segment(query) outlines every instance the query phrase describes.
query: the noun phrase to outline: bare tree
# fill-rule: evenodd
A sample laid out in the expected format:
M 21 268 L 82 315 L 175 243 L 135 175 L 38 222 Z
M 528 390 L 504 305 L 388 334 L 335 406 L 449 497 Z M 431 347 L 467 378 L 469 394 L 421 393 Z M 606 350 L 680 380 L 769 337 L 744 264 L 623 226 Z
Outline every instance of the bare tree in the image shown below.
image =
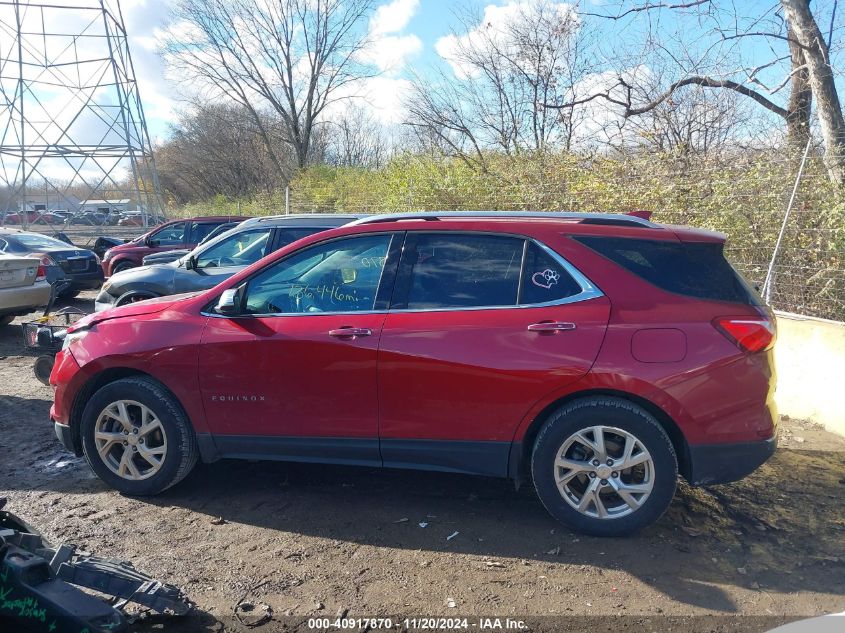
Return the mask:
M 326 161 L 332 164 L 345 167 L 367 167 L 378 168 L 386 161 L 389 151 L 385 127 L 362 107 L 353 105 L 326 123 L 327 149 Z
M 577 83 L 587 74 L 589 66 L 583 52 L 585 34 L 577 17 L 569 5 L 549 0 L 538 1 L 516 5 L 516 14 L 503 23 L 485 22 L 484 17 L 476 13 L 468 13 L 461 18 L 461 27 L 450 36 L 447 60 L 452 67 L 453 73 L 442 71 L 427 79 L 417 77 L 409 102 L 407 123 L 428 141 L 435 137 L 444 151 L 456 155 L 476 168 L 486 169 L 485 151 L 497 150 L 509 155 L 525 151 L 542 152 L 551 148 L 569 148 L 578 122 L 574 108 L 553 112 L 543 106 L 545 102 L 572 99 Z
M 207 92 L 210 98 L 225 99 L 241 104 L 251 115 L 279 173 L 284 174 L 283 159 L 276 153 L 272 130 L 267 128 L 261 115 L 265 107 L 281 119 L 282 141 L 292 149 L 298 168 L 309 163 L 315 129 L 327 106 L 348 96 L 353 84 L 370 72 L 358 62 L 360 52 L 366 43 L 364 23 L 372 7 L 372 0 L 179 0 L 173 12 L 173 22 L 163 46 L 164 55 L 173 69 Z
M 189 112 L 185 112 L 171 128 L 169 140 L 155 150 L 161 184 L 169 197 L 178 203 L 209 199 L 219 194 L 233 198 L 246 197 L 260 191 L 272 191 L 281 184 L 274 163 L 261 135 L 257 129 L 249 112 L 239 105 L 212 105 L 197 102 Z M 287 172 L 292 171 L 295 158 L 286 146 L 275 147 L 275 154 L 283 160 Z M 264 129 L 272 129 L 276 124 L 269 115 L 261 115 Z
M 619 74 L 618 80 L 598 91 L 555 105 L 559 108 L 571 108 L 600 98 L 617 106 L 625 119 L 650 113 L 689 87 L 729 91 L 747 98 L 784 121 L 791 146 L 804 148 L 810 136 L 810 112 L 815 97 L 825 149 L 825 161 L 830 179 L 845 185 L 845 123 L 836 89 L 828 44 L 809 5 L 809 0 L 781 0 L 750 12 L 744 3 L 718 5 L 710 0 L 690 0 L 686 2 L 617 2 L 605 8 L 604 12 L 581 12 L 582 16 L 614 21 L 646 21 L 644 49 L 639 53 L 652 63 L 661 58 L 675 64 L 676 79 L 667 86 L 646 93 Z M 652 17 L 656 12 L 684 12 L 688 14 L 684 30 L 671 42 L 660 31 L 661 20 Z M 749 62 L 753 48 L 744 45 L 752 41 L 764 41 L 771 52 L 769 60 Z M 834 34 L 835 0 L 828 10 L 831 22 L 828 39 Z M 790 92 L 784 103 L 778 101 L 778 95 L 788 84 Z M 617 57 L 625 63 L 632 64 L 630 55 Z M 690 33 L 689 26 L 698 24 L 702 29 Z

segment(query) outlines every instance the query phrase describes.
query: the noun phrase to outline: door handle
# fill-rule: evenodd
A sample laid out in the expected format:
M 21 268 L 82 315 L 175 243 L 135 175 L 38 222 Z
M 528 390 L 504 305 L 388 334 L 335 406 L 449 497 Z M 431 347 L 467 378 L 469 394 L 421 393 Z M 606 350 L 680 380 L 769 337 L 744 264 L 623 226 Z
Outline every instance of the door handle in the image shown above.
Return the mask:
M 363 337 L 372 335 L 372 330 L 368 328 L 362 328 L 348 327 L 349 326 L 336 329 L 333 329 L 328 332 L 329 336 L 340 338 L 350 338 Z
M 531 324 L 527 326 L 528 331 L 539 332 L 553 332 L 570 330 L 574 330 L 577 326 L 573 323 L 569 322 L 556 322 L 548 321 L 546 322 L 542 322 Z

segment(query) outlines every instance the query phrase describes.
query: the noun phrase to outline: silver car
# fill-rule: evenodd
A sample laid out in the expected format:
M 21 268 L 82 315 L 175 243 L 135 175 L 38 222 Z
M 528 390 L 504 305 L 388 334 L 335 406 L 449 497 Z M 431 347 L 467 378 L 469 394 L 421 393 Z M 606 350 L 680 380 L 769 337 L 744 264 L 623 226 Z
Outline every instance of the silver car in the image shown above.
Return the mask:
M 28 314 L 37 308 L 46 306 L 49 300 L 51 292 L 51 286 L 44 275 L 38 276 L 39 263 L 37 259 L 11 256 L 0 254 L 0 326 L 7 325 L 18 315 Z
M 105 282 L 95 301 L 95 311 L 161 296 L 205 290 L 213 287 L 264 256 L 308 235 L 340 226 L 366 216 L 330 214 L 299 214 L 255 218 L 242 222 L 236 227 L 198 246 L 194 250 L 171 263 L 138 267 L 114 274 Z

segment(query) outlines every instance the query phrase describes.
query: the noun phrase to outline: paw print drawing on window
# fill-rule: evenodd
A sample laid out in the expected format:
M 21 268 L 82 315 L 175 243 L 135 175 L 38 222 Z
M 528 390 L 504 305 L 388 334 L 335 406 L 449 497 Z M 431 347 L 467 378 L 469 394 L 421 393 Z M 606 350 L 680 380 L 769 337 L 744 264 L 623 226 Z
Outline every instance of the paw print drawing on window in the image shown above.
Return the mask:
M 532 283 L 537 286 L 546 289 L 550 289 L 553 285 L 557 284 L 560 277 L 559 273 L 551 269 L 547 269 L 533 274 L 532 279 Z

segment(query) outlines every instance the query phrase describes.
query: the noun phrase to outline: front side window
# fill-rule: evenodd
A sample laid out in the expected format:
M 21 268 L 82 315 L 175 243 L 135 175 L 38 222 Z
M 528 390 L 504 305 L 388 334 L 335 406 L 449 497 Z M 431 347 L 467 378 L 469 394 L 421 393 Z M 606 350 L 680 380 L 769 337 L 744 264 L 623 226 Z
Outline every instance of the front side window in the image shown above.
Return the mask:
M 306 248 L 268 267 L 250 280 L 246 286 L 245 311 L 252 314 L 289 314 L 369 311 L 374 309 L 378 288 L 392 235 L 369 235 L 335 240 Z
M 575 281 L 562 264 L 534 242 L 529 242 L 526 254 L 519 305 L 539 304 L 557 301 L 576 295 L 582 292 L 580 285 Z
M 185 232 L 188 224 L 184 222 L 179 222 L 165 227 L 155 233 L 151 237 L 151 241 L 154 246 L 178 246 L 184 244 L 185 240 Z
M 411 310 L 502 306 L 516 305 L 520 274 L 524 240 L 508 236 L 501 236 L 470 234 L 422 234 L 415 237 L 415 252 L 407 253 L 413 262 L 410 268 L 410 284 L 405 305 L 399 307 Z
M 271 228 L 259 230 L 239 232 L 211 246 L 198 255 L 196 259 L 196 269 L 238 266 L 247 266 L 257 261 L 266 254 L 271 233 Z

